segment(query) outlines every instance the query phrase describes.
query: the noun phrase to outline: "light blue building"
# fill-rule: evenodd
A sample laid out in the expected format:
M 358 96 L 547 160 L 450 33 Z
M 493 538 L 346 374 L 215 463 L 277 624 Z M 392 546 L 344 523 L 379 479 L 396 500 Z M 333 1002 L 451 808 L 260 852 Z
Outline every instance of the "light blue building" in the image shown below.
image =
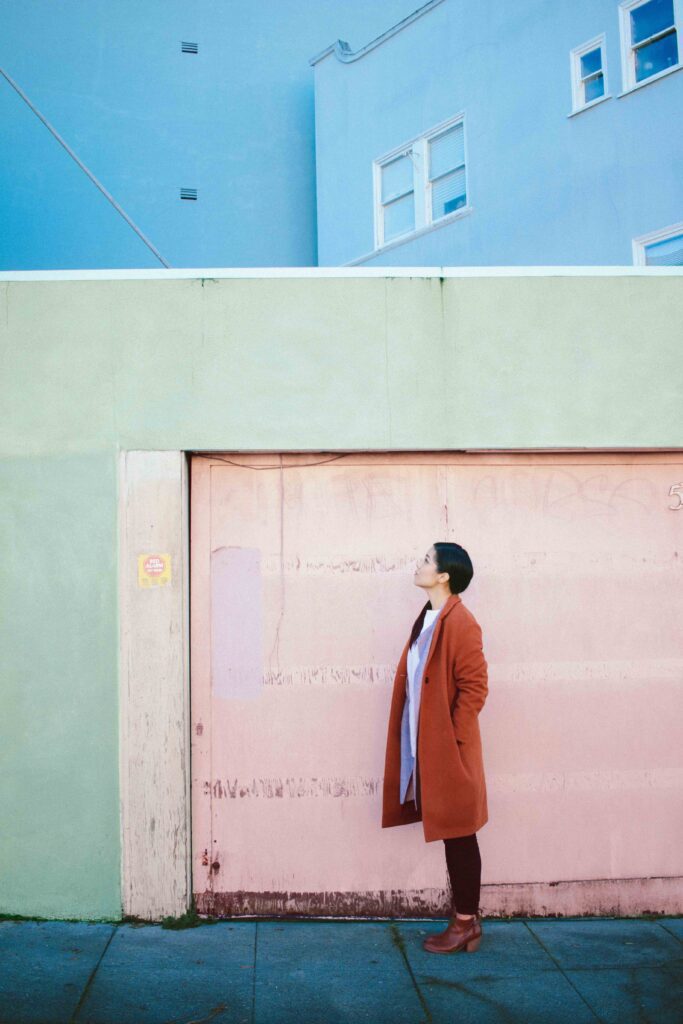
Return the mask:
M 681 178 L 683 91 L 683 0 L 551 0 L 483 1 L 432 0 L 415 11 L 415 0 L 265 0 L 253 6 L 219 0 L 73 1 L 4 3 L 0 74 L 0 270 L 176 267 L 391 265 L 578 265 L 682 262 L 683 202 Z M 340 35 L 355 42 L 326 45 Z
M 370 38 L 412 11 L 416 0 L 261 0 L 254 4 L 220 0 L 68 0 L 3 0 L 0 66 L 20 91 L 0 74 L 0 270 L 134 268 L 191 267 L 309 266 L 317 264 L 313 74 L 308 58 L 340 33 L 355 39 Z M 67 151 L 38 115 L 43 116 L 72 152 Z M 117 205 L 86 174 L 86 168 Z
M 683 263 L 683 25 L 683 0 L 520 0 L 516 2 L 433 0 L 355 51 L 341 40 L 314 56 L 319 265 L 606 265 Z

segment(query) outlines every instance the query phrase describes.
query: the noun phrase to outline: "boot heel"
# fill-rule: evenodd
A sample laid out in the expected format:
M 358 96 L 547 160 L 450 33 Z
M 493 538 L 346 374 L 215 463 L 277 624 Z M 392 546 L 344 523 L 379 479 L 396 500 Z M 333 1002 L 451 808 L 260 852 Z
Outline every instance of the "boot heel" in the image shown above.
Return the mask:
M 465 947 L 466 952 L 473 952 L 478 950 L 480 945 L 481 940 L 481 936 L 478 936 L 467 943 Z

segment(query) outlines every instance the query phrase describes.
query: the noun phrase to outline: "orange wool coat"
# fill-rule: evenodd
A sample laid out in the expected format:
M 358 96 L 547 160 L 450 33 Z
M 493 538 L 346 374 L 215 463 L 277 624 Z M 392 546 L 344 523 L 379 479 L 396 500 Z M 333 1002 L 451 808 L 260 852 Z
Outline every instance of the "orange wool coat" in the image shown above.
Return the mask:
M 417 737 L 417 772 L 420 784 L 420 812 L 411 798 L 400 804 L 401 723 L 406 693 L 408 640 L 399 661 L 394 680 L 387 735 L 383 789 L 382 828 L 413 823 L 422 820 L 425 842 L 473 834 L 488 821 L 487 795 L 478 715 L 488 695 L 488 666 L 483 652 L 481 627 L 458 594 L 450 594 L 438 617 L 423 674 Z

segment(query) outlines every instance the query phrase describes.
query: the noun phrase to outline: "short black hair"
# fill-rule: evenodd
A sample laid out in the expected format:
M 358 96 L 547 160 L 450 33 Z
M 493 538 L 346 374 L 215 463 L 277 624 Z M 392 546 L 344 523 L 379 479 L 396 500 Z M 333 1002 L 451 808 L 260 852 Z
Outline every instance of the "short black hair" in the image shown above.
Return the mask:
M 436 554 L 436 568 L 438 573 L 449 572 L 449 587 L 452 594 L 464 592 L 473 577 L 473 566 L 468 552 L 461 546 L 453 542 L 435 542 L 433 546 Z M 427 602 L 418 615 L 413 625 L 409 641 L 409 647 L 416 641 L 421 632 L 424 621 L 430 602 Z
M 468 553 L 461 545 L 453 542 L 434 542 L 434 547 L 436 554 L 436 566 L 439 573 L 447 572 L 449 576 L 449 586 L 451 593 L 458 594 L 466 590 L 472 580 L 474 572 L 472 562 Z

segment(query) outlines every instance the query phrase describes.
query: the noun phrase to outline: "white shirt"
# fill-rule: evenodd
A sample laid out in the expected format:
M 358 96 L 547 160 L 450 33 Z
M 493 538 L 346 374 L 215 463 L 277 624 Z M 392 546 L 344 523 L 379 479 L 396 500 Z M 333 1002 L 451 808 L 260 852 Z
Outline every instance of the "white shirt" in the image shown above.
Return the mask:
M 417 641 L 409 649 L 407 659 L 407 667 L 408 677 L 406 683 L 406 691 L 409 708 L 409 715 L 411 748 L 412 756 L 416 757 L 416 746 L 417 724 L 419 709 L 415 707 L 410 695 L 413 688 L 415 673 L 419 660 Z M 421 632 L 430 626 L 438 615 L 441 609 L 427 609 Z

